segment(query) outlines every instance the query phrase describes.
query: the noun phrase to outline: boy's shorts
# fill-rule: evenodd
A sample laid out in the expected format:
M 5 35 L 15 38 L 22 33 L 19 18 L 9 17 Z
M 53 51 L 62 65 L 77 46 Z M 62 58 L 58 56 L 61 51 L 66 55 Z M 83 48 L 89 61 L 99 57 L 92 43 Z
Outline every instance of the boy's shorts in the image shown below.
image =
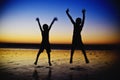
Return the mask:
M 50 44 L 46 45 L 42 44 L 40 46 L 40 51 L 38 52 L 43 52 L 44 50 L 45 48 L 48 54 L 49 53 L 51 52 L 51 48 Z

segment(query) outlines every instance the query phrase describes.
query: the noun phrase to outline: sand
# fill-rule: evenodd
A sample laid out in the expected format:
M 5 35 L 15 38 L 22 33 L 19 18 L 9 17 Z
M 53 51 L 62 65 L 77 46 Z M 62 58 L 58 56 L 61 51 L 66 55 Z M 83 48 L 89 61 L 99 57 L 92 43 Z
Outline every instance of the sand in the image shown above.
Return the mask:
M 69 62 L 70 54 L 70 50 L 55 50 L 53 49 L 51 53 L 51 60 L 52 64 L 51 68 L 48 64 L 48 58 L 45 50 L 39 57 L 38 65 L 35 65 L 33 64 L 35 60 L 38 50 L 39 49 L 28 49 L 10 48 L 0 48 L 0 80 L 111 80 L 117 80 L 118 77 L 119 79 L 119 74 L 116 72 L 119 72 L 119 54 L 112 50 L 86 50 L 88 58 L 90 61 L 89 65 L 85 63 L 84 57 L 81 51 L 82 50 L 76 50 L 73 57 L 73 62 L 71 65 Z

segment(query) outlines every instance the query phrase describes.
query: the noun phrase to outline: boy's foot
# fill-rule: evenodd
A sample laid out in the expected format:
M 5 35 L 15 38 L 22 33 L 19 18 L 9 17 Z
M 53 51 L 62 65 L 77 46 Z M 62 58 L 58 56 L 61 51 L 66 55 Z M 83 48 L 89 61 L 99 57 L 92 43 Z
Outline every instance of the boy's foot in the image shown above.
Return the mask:
M 50 64 L 49 62 L 49 66 L 52 66 L 51 62 Z
M 37 62 L 34 62 L 35 65 L 37 65 Z
M 89 60 L 86 60 L 86 63 L 89 63 Z
M 70 64 L 72 64 L 72 60 L 70 60 Z

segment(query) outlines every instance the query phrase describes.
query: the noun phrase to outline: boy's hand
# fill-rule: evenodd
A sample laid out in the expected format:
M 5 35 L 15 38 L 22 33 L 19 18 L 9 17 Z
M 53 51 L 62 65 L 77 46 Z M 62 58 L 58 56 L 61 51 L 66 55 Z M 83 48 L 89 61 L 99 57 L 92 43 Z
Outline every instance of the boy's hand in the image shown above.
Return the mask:
M 39 18 L 37 16 L 36 21 L 39 21 Z
M 84 9 L 83 8 L 82 13 L 85 13 L 87 11 Z
M 66 13 L 69 13 L 69 9 L 68 10 L 67 8 Z
M 54 21 L 57 21 L 58 20 L 56 16 L 54 19 Z

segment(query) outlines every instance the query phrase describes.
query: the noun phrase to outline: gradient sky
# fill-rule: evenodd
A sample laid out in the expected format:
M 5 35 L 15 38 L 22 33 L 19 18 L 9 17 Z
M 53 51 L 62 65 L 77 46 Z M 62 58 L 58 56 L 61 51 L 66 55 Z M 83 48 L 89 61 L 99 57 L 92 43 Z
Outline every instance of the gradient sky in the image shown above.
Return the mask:
M 41 41 L 41 35 L 39 27 L 35 19 L 37 18 L 35 17 L 39 17 L 41 24 L 42 25 L 46 23 L 46 24 L 50 25 L 50 24 L 54 17 L 58 17 L 58 21 L 54 23 L 51 29 L 50 34 L 50 42 L 53 43 L 71 43 L 72 39 L 73 30 L 73 26 L 66 14 L 65 12 L 68 7 L 70 9 L 70 13 L 74 20 L 78 17 L 81 17 L 82 19 L 82 13 L 81 11 L 84 7 L 86 10 L 86 17 L 85 24 L 82 31 L 82 39 L 85 44 L 108 44 L 117 43 L 119 42 L 118 37 L 117 27 L 118 27 L 116 20 L 116 13 L 115 6 L 108 0 L 9 0 L 5 2 L 4 3 L 1 7 L 0 17 L 0 42 L 3 43 L 40 43 Z

